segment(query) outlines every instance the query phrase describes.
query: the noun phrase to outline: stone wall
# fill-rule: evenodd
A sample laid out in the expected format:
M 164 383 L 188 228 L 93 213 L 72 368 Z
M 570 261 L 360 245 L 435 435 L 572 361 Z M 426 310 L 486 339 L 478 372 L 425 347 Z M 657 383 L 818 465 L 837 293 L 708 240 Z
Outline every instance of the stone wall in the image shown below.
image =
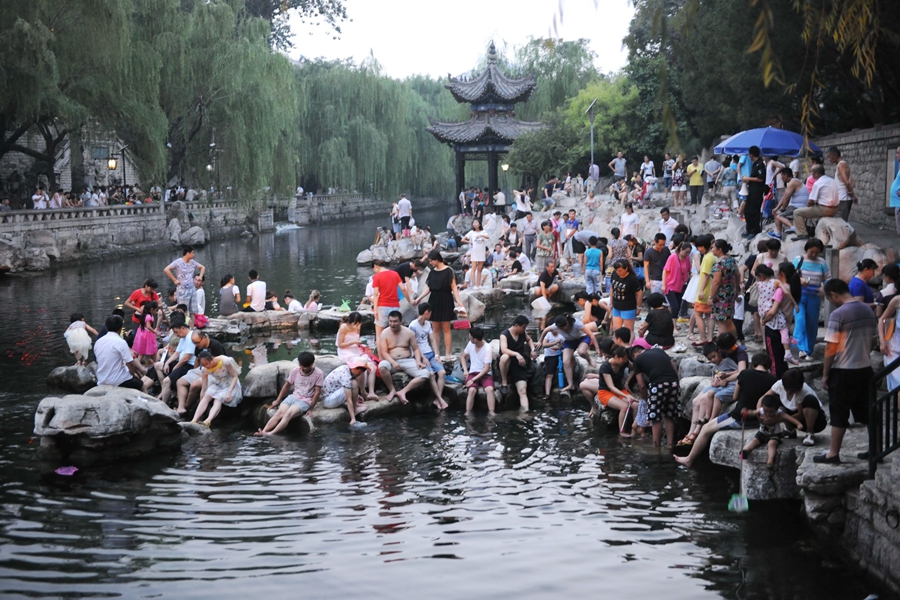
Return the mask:
M 200 202 L 178 203 L 176 204 L 183 205 L 188 226 L 200 226 L 208 235 L 208 239 L 219 239 L 236 236 L 249 229 L 251 224 L 256 225 L 255 219 L 248 221 L 255 214 L 253 210 L 233 201 Z M 172 206 L 177 203 L 166 204 L 167 213 L 166 218 L 167 223 L 174 217 L 171 213 Z M 180 219 L 180 214 L 175 216 Z
M 387 219 L 391 209 L 391 201 L 366 198 L 361 194 L 339 194 L 333 195 L 306 196 L 292 201 L 288 208 L 288 221 L 301 225 L 318 224 L 362 217 L 383 216 Z M 437 207 L 443 204 L 452 205 L 452 201 L 439 198 L 411 198 L 414 217 L 417 209 L 425 209 Z
M 837 146 L 850 166 L 852 175 L 856 183 L 856 192 L 860 203 L 852 208 L 851 222 L 860 222 L 873 227 L 888 229 L 894 226 L 893 220 L 886 217 L 885 209 L 888 205 L 888 192 L 896 173 L 895 152 L 900 143 L 900 124 L 896 124 L 832 135 L 814 140 L 817 145 L 825 151 L 832 146 Z M 835 166 L 826 162 L 826 173 L 834 176 Z

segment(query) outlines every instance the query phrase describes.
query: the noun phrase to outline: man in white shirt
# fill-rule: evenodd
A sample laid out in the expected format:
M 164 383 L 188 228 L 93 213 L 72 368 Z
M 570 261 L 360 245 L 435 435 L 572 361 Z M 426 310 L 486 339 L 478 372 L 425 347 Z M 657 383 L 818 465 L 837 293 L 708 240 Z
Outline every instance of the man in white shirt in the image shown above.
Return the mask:
M 32 198 L 33 206 L 34 210 L 44 210 L 48 208 L 48 205 L 44 193 L 42 186 L 38 186 L 36 191 Z
M 407 198 L 405 194 L 401 194 L 400 199 L 398 202 L 399 218 L 401 223 L 402 237 L 409 237 L 409 225 L 412 214 L 411 202 Z
M 765 157 L 766 163 L 766 171 L 765 184 L 771 187 L 774 181 L 775 185 L 775 199 L 780 200 L 780 194 L 777 182 L 779 178 L 776 177 L 786 166 L 772 157 Z
M 105 322 L 107 333 L 95 341 L 94 352 L 97 364 L 97 379 L 98 385 L 107 385 L 132 389 L 146 392 L 153 383 L 151 379 L 145 376 L 145 372 L 134 359 L 126 341 L 119 334 L 123 325 L 123 318 L 118 315 L 110 315 Z
M 244 308 L 242 312 L 261 312 L 265 310 L 266 283 L 258 279 L 259 276 L 256 270 L 249 271 L 249 278 L 251 282 L 246 289 L 246 296 L 249 303 L 248 307 Z
M 666 237 L 666 245 L 670 242 L 676 228 L 679 224 L 678 221 L 670 217 L 670 213 L 668 208 L 665 207 L 660 210 L 662 218 L 658 222 L 659 228 L 659 232 L 664 234 Z
M 506 203 L 505 194 L 500 190 L 492 197 L 494 198 L 495 212 L 497 214 L 505 214 L 506 208 Z
M 826 154 L 829 162 L 836 165 L 835 175 L 834 179 L 837 187 L 839 199 L 839 208 L 838 213 L 840 217 L 849 222 L 849 216 L 852 205 L 858 202 L 854 189 L 855 182 L 852 176 L 850 166 L 842 157 L 841 152 L 837 147 L 830 147 Z
M 810 173 L 815 180 L 806 208 L 794 209 L 794 226 L 798 235 L 792 239 L 796 241 L 809 239 L 807 228 L 806 219 L 819 219 L 823 217 L 834 217 L 838 211 L 839 198 L 837 186 L 835 180 L 825 174 L 824 165 L 814 165 Z

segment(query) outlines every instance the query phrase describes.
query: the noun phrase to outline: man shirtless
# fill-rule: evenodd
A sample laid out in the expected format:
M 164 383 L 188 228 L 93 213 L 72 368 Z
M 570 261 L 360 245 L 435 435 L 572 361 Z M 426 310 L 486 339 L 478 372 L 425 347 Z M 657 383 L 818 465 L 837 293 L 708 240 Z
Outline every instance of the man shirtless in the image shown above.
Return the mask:
M 415 334 L 408 328 L 402 325 L 402 314 L 395 309 L 388 314 L 388 328 L 384 330 L 378 340 L 378 349 L 381 360 L 379 364 L 379 373 L 388 389 L 387 400 L 391 400 L 395 396 L 404 404 L 409 403 L 406 394 L 413 389 L 425 383 L 431 375 L 427 369 L 428 363 L 422 356 L 415 339 Z M 395 390 L 391 373 L 401 370 L 411 377 L 410 382 L 400 391 Z

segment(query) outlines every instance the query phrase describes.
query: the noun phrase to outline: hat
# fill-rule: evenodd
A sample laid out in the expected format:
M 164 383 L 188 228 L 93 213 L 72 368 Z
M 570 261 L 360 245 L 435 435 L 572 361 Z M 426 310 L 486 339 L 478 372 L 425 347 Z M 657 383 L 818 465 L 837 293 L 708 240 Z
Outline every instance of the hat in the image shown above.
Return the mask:
M 348 360 L 347 364 L 350 369 L 361 368 L 367 368 L 369 362 L 365 358 L 361 357 L 355 357 Z
M 632 345 L 633 346 L 641 347 L 642 348 L 646 350 L 651 349 L 651 345 L 643 338 L 636 338 Z

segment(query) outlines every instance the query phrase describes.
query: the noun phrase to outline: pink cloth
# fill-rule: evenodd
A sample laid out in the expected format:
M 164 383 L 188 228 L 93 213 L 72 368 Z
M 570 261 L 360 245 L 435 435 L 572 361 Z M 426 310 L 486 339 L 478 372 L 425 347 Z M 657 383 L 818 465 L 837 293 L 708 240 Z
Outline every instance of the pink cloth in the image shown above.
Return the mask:
M 139 327 L 136 331 L 134 340 L 132 345 L 132 349 L 135 354 L 141 356 L 155 356 L 159 347 L 156 335 L 148 329 Z M 144 317 L 146 325 L 151 326 L 154 320 L 150 314 Z
M 666 291 L 682 293 L 689 277 L 691 269 L 691 262 L 690 255 L 682 259 L 680 259 L 677 253 L 673 253 L 669 257 L 664 268 L 664 282 Z

